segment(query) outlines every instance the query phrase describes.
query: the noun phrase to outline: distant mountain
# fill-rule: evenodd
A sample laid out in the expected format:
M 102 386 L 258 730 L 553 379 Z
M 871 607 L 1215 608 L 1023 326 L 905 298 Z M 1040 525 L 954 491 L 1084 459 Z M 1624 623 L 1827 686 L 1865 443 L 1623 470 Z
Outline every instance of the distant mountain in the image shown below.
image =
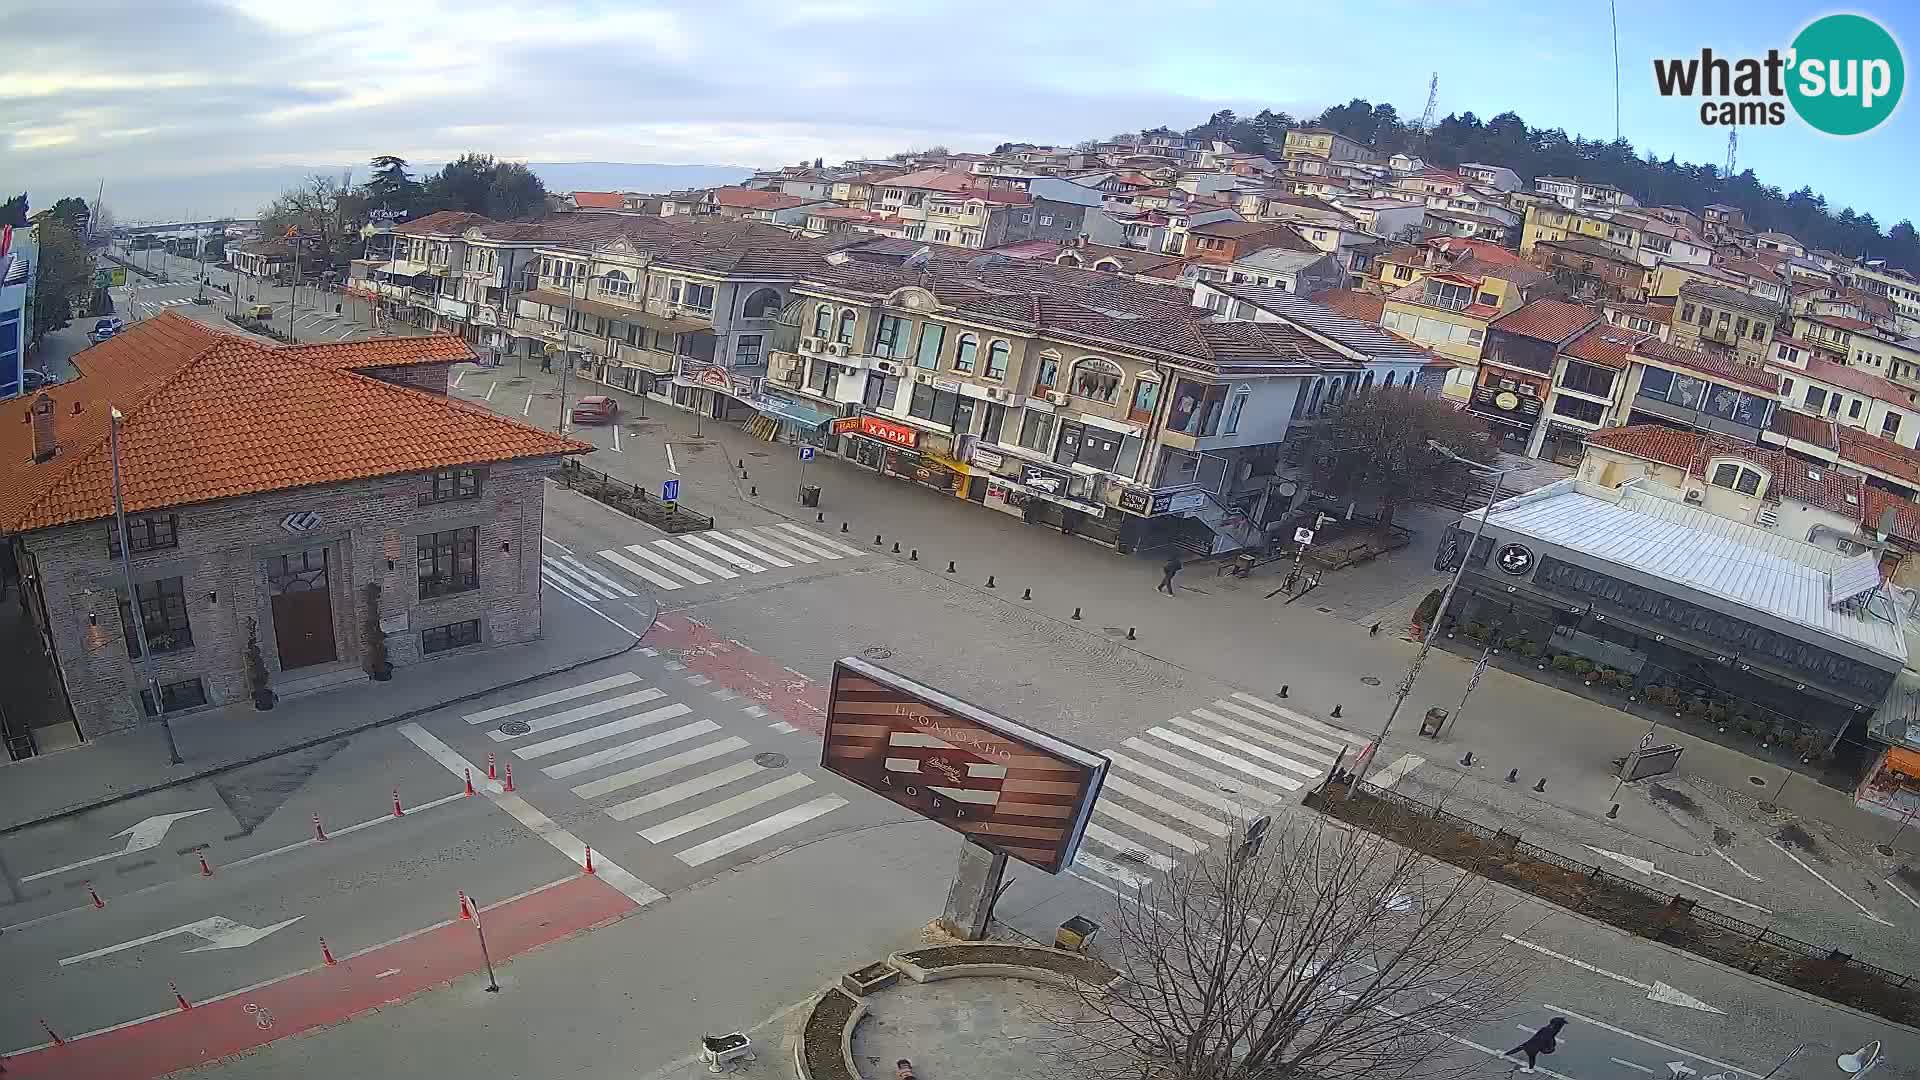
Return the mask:
M 315 173 L 337 176 L 350 171 L 354 182 L 364 181 L 368 172 L 365 162 L 353 166 L 329 165 L 268 167 L 189 176 L 109 178 L 105 192 L 106 203 L 120 222 L 223 216 L 250 217 L 273 198 Z M 737 166 L 602 162 L 528 162 L 551 191 L 612 190 L 663 193 L 673 190 L 737 183 L 754 170 Z M 57 198 L 76 192 L 29 189 L 30 204 L 36 207 L 51 206 Z M 414 163 L 416 177 L 438 172 L 442 163 Z

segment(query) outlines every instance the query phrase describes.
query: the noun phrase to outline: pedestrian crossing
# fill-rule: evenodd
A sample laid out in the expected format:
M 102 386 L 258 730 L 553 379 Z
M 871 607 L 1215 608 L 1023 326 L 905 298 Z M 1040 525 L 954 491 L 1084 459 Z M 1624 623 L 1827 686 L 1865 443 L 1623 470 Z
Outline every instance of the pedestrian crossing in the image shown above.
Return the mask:
M 569 794 L 598 808 L 606 817 L 629 826 L 648 844 L 664 846 L 687 867 L 699 867 L 758 845 L 840 809 L 848 800 L 817 789 L 816 776 L 789 767 L 785 754 L 769 765 L 767 755 L 756 756 L 755 745 L 683 702 L 668 700 L 669 692 L 633 672 L 621 672 L 462 715 L 464 721 L 521 762 L 532 764 L 547 779 L 566 782 Z M 578 587 L 582 562 L 567 565 L 570 587 Z M 765 711 L 735 705 L 723 706 L 759 718 Z
M 692 533 L 600 551 L 590 558 L 563 552 L 542 556 L 542 576 L 548 585 L 581 602 L 617 600 L 639 596 L 638 583 L 663 591 L 676 591 L 689 586 L 706 585 L 775 570 L 836 562 L 866 555 L 861 550 L 794 523 Z
M 1218 843 L 1238 844 L 1246 825 L 1325 776 L 1344 755 L 1349 764 L 1367 740 L 1255 695 L 1237 692 L 1154 726 L 1104 752 L 1110 766 L 1074 864 L 1081 870 L 1133 891 L 1151 884 L 1153 873 L 1170 873 L 1179 858 L 1199 855 Z M 1389 787 L 1425 761 L 1409 753 L 1377 772 L 1373 782 Z

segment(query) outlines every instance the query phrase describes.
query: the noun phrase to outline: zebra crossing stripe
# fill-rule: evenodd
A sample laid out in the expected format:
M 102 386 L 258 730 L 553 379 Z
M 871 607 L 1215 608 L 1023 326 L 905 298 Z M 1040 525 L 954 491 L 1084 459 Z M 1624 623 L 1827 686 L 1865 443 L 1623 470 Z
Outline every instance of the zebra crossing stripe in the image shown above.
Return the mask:
M 1169 723 L 1210 739 L 1267 763 L 1300 775 L 1311 780 L 1318 779 L 1321 769 L 1304 764 L 1218 730 L 1182 717 L 1170 718 Z
M 1197 786 L 1165 772 L 1114 751 L 1108 751 L 1107 756 L 1115 767 L 1152 781 L 1162 787 L 1227 813 L 1233 821 L 1240 822 L 1259 816 L 1258 808 L 1223 795 L 1219 792 Z M 1176 755 L 1164 754 L 1178 767 L 1186 767 Z M 1107 782 L 1120 777 L 1110 771 Z M 1270 803 L 1277 800 L 1269 798 L 1264 801 Z M 1247 793 L 1251 798 L 1255 793 Z
M 607 738 L 690 713 L 691 709 L 686 705 L 678 703 L 638 714 L 515 750 L 516 755 L 527 760 L 548 756 L 577 746 Z
M 706 584 L 713 580 L 700 573 L 672 561 L 642 545 L 633 545 L 627 549 L 635 556 L 642 558 L 667 571 L 677 575 L 695 584 Z M 619 552 L 610 550 L 599 552 L 601 556 L 623 567 L 632 567 L 634 564 Z
M 1104 817 L 1155 838 L 1170 847 L 1192 854 L 1197 854 L 1205 849 L 1206 845 L 1162 824 L 1156 820 L 1115 802 L 1101 800 L 1096 803 L 1094 817 Z
M 630 672 L 622 673 L 464 715 L 463 719 L 470 724 L 480 724 L 555 704 L 632 684 L 640 680 L 640 676 Z
M 1297 790 L 1302 786 L 1301 782 L 1255 765 L 1242 759 L 1182 734 L 1163 727 L 1153 727 L 1148 733 L 1164 741 L 1218 763 L 1259 781 L 1273 785 L 1287 791 Z
M 1348 748 L 1349 744 L 1345 739 L 1330 737 L 1319 733 L 1316 729 L 1277 719 L 1254 710 L 1223 700 L 1216 700 L 1213 706 L 1288 737 L 1310 743 L 1319 748 L 1313 752 L 1329 755 L 1337 755 Z M 1201 711 L 1196 709 L 1194 714 L 1199 715 Z
M 589 604 L 603 598 L 586 594 L 581 591 L 579 587 L 568 582 L 561 578 L 550 569 L 543 567 L 542 572 L 542 578 L 559 592 L 582 604 Z
M 789 546 L 779 542 L 781 538 L 776 534 L 770 536 L 761 530 L 743 528 L 735 531 L 771 551 L 806 564 L 814 563 L 819 561 L 812 553 L 800 551 L 797 545 Z
M 1415 754 L 1404 754 L 1384 768 L 1375 771 L 1367 777 L 1366 785 L 1380 789 L 1390 789 L 1427 759 Z
M 617 594 L 609 593 L 553 557 L 542 555 L 542 561 L 547 569 L 567 580 L 577 592 L 584 592 L 590 596 L 605 599 L 618 599 Z
M 1228 826 L 1182 803 L 1165 797 L 1110 771 L 1104 780 L 1101 789 L 1101 800 L 1111 793 L 1125 796 L 1129 800 L 1149 807 L 1218 838 L 1225 838 L 1231 831 Z
M 632 757 L 720 730 L 719 725 L 709 719 L 694 723 L 559 763 L 542 769 L 543 774 L 553 779 L 560 779 Z
M 718 822 L 757 806 L 812 785 L 813 779 L 802 772 L 794 772 L 706 807 L 641 831 L 637 834 L 650 843 L 660 843 Z
M 617 821 L 625 821 L 697 795 L 764 772 L 764 768 L 749 759 L 690 779 L 616 805 L 606 810 L 607 815 Z
M 729 738 L 705 745 L 576 787 L 572 790 L 575 795 L 583 799 L 592 799 L 698 763 L 749 747 L 748 741 L 736 737 Z
M 1083 849 L 1077 853 L 1074 865 L 1094 872 L 1110 879 L 1134 891 L 1145 889 L 1150 883 L 1150 879 L 1093 854 Z
M 1259 707 L 1309 730 L 1320 732 L 1330 737 L 1341 740 L 1352 746 L 1364 746 L 1368 740 L 1327 724 L 1298 712 L 1243 692 L 1235 692 L 1232 696 L 1237 699 Z
M 771 526 L 787 532 L 795 534 L 814 544 L 837 550 L 848 556 L 859 556 L 866 553 L 794 523 L 784 522 Z
M 607 550 L 597 553 L 603 558 L 629 572 L 666 590 L 676 590 L 682 587 L 680 583 L 673 580 L 625 557 L 617 551 Z M 709 579 L 684 571 L 696 583 L 704 583 Z
M 698 866 L 794 827 L 846 805 L 848 800 L 830 794 L 793 807 L 676 854 L 676 858 L 690 866 Z
M 1170 873 L 1174 867 L 1174 859 L 1164 854 L 1148 850 L 1143 846 L 1090 820 L 1085 827 L 1084 834 L 1087 839 L 1124 856 L 1131 855 L 1162 873 Z
M 759 535 L 770 538 L 777 538 L 791 546 L 826 560 L 839 560 L 847 556 L 822 543 L 814 542 L 814 537 L 803 535 L 805 530 L 791 529 L 784 529 L 779 526 L 764 526 L 755 530 Z
M 656 540 L 653 545 L 693 565 L 698 566 L 722 579 L 731 579 L 740 576 L 736 571 L 717 564 L 692 551 L 683 548 L 668 540 Z M 639 554 L 643 549 L 641 545 L 629 545 L 626 550 Z
M 654 688 L 646 688 L 638 691 L 602 701 L 580 706 L 528 722 L 529 730 L 521 735 L 510 735 L 497 731 L 491 731 L 487 733 L 493 741 L 502 742 L 559 727 L 664 697 L 664 691 Z
M 758 559 L 778 567 L 791 567 L 793 563 L 770 552 L 760 550 L 726 533 L 714 531 L 706 534 L 704 538 L 738 549 L 748 557 Z
M 1290 752 L 1309 761 L 1329 767 L 1333 764 L 1335 759 L 1317 747 L 1311 747 L 1276 736 L 1267 731 L 1245 725 L 1205 709 L 1192 709 L 1192 715 L 1225 730 L 1257 740 Z
M 562 561 L 607 589 L 623 597 L 633 597 L 639 595 L 624 585 L 595 570 L 572 555 L 560 556 Z
M 1271 793 L 1250 785 L 1242 778 L 1229 776 L 1137 737 L 1126 740 L 1123 745 L 1140 754 L 1156 759 L 1185 773 L 1212 783 L 1222 791 L 1235 797 L 1249 799 L 1264 805 L 1276 804 L 1280 799 Z
M 766 571 L 765 567 L 741 557 L 733 552 L 712 543 L 707 539 L 689 534 L 679 538 L 681 542 L 699 549 L 741 568 L 749 573 L 758 573 Z

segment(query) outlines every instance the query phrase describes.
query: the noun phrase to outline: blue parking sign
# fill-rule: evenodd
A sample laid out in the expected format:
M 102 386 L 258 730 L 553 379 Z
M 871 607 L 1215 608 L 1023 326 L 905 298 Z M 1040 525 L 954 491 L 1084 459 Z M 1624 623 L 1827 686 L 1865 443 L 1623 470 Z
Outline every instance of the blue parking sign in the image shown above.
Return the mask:
M 670 479 L 663 482 L 661 495 L 662 501 L 673 502 L 677 501 L 680 480 L 676 479 Z
M 809 461 L 813 459 L 815 454 L 815 448 L 808 446 L 804 446 L 800 448 L 799 457 L 801 461 Z

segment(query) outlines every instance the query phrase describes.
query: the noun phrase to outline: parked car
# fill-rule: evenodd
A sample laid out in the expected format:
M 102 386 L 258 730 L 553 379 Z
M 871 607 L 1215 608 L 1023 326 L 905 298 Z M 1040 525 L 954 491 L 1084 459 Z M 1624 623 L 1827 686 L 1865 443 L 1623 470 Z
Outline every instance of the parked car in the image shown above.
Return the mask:
M 266 320 L 271 320 L 273 316 L 273 305 L 257 303 L 246 308 L 246 316 L 253 319 Z
M 581 423 L 613 423 L 617 417 L 618 406 L 614 400 L 606 396 L 586 396 L 579 399 L 572 409 L 570 414 L 572 422 Z
M 116 316 L 107 316 L 99 319 L 89 334 L 89 338 L 92 342 L 97 343 L 107 340 L 123 328 L 121 321 Z

